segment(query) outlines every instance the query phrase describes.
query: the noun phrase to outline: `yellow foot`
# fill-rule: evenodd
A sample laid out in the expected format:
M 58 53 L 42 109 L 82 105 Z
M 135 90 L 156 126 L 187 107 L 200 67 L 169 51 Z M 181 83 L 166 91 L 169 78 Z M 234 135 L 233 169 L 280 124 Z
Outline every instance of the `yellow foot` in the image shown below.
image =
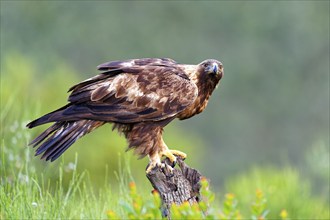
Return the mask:
M 156 167 L 161 167 L 162 169 L 165 165 L 159 161 L 157 160 L 151 160 L 149 164 L 148 165 L 146 172 L 148 174 Z
M 167 157 L 170 161 L 172 163 L 175 165 L 176 163 L 176 156 L 180 157 L 180 158 L 184 159 L 188 156 L 186 154 L 180 151 L 176 150 L 166 150 L 161 153 L 161 156 L 163 156 Z
M 146 170 L 146 174 L 150 174 L 155 167 L 160 167 L 163 171 L 163 169 L 168 171 L 166 172 L 172 174 L 173 174 L 174 167 L 173 169 L 171 166 L 164 163 L 159 164 L 157 163 L 150 162 L 148 165 L 147 169 Z
M 184 160 L 187 156 L 187 154 L 183 152 L 176 150 L 169 150 L 172 154 L 177 156 Z
M 171 150 L 167 149 L 163 151 L 157 154 L 157 153 L 151 156 L 150 154 L 149 156 L 150 162 L 147 168 L 146 172 L 147 174 L 151 172 L 154 168 L 158 166 L 159 167 L 164 168 L 166 167 L 172 171 L 174 166 L 175 166 L 177 160 L 176 157 L 177 156 L 183 159 L 184 159 L 188 156 L 186 154 L 180 151 L 176 150 Z M 164 156 L 168 158 L 173 165 L 171 168 L 168 164 L 167 166 L 163 163 L 161 163 L 161 157 Z

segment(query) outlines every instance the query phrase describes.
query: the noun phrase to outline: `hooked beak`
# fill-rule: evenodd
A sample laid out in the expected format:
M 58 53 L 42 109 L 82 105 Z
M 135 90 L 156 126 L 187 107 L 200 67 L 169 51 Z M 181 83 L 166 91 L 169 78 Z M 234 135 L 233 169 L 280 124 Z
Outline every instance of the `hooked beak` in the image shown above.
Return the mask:
M 211 67 L 212 69 L 211 70 L 212 74 L 217 75 L 219 75 L 220 79 L 222 78 L 224 73 L 223 69 L 223 65 L 220 63 L 221 64 L 215 63 L 213 63 L 212 67 Z
M 218 65 L 215 63 L 213 63 L 212 69 L 212 73 L 215 74 L 217 74 L 219 66 L 218 68 Z

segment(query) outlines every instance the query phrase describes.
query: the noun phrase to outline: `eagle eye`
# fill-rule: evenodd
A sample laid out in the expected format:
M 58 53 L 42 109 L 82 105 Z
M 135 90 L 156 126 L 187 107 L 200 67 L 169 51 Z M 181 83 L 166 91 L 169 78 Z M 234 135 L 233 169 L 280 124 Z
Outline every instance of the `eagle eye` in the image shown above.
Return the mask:
M 209 66 L 209 63 L 207 62 L 205 63 L 203 63 L 203 67 L 205 68 Z

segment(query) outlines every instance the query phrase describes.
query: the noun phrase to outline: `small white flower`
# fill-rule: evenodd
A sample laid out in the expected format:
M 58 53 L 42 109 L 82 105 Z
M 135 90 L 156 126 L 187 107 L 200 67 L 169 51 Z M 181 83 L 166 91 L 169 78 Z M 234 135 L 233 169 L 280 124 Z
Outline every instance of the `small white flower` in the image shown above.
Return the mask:
M 65 166 L 65 171 L 68 172 L 72 171 L 76 169 L 76 164 L 75 164 L 71 162 L 70 163 L 69 162 L 67 166 Z
M 11 152 L 8 156 L 9 161 L 13 161 L 14 160 L 14 156 Z
M 18 121 L 16 121 L 9 127 L 11 128 L 9 128 L 12 133 L 16 132 L 16 130 L 17 130 L 19 126 Z
M 30 204 L 34 207 L 37 207 L 39 205 L 35 202 L 33 202 Z
M 17 138 L 15 136 L 11 138 L 13 139 L 11 140 L 13 145 L 16 145 L 17 143 Z
M 21 181 L 27 183 L 29 182 L 29 176 L 21 173 L 20 174 L 19 172 L 18 177 L 20 180 Z

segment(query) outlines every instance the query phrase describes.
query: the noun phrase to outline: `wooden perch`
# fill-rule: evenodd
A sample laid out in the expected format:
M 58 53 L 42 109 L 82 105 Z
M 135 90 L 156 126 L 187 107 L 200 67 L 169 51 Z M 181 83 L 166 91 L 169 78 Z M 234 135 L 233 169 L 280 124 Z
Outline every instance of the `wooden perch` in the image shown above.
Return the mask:
M 165 159 L 163 162 L 166 164 L 164 168 L 156 167 L 149 173 L 148 172 L 147 177 L 151 183 L 155 190 L 159 192 L 162 202 L 162 206 L 161 209 L 163 217 L 170 219 L 170 208 L 173 203 L 177 204 L 181 204 L 187 201 L 191 204 L 198 202 L 200 197 L 200 186 L 199 182 L 201 178 L 201 174 L 196 170 L 187 166 L 181 158 L 177 157 L 177 163 L 181 170 L 175 168 L 171 169 L 169 160 Z

